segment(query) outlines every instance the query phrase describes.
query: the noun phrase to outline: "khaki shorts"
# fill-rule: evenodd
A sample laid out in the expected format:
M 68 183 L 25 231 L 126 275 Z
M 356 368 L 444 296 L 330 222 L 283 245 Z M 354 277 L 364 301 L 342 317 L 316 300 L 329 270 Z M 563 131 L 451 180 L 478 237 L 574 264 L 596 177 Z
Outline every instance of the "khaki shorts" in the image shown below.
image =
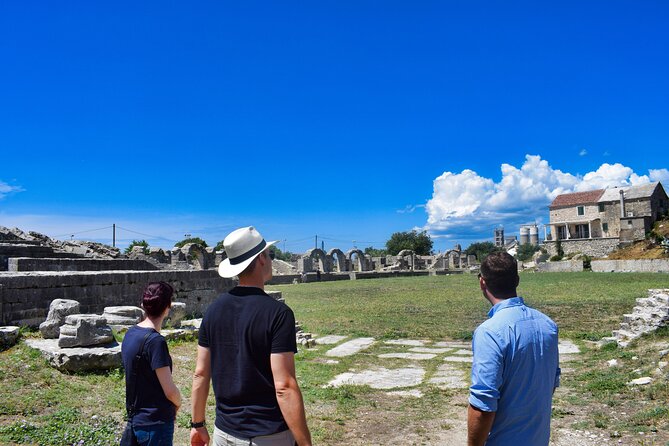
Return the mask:
M 213 442 L 214 446 L 293 446 L 296 444 L 293 436 L 290 430 L 286 430 L 272 435 L 254 437 L 250 439 L 239 438 L 226 433 L 215 427 L 213 435 Z

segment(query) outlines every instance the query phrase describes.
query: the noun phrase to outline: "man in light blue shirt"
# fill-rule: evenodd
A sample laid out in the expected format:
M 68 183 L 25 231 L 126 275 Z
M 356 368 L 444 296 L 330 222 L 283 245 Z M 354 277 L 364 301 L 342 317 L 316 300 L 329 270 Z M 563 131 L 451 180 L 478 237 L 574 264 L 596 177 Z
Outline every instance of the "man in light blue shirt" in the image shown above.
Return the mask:
M 482 263 L 479 281 L 483 295 L 493 306 L 488 314 L 490 318 L 476 329 L 473 339 L 473 359 L 468 414 L 468 446 L 545 446 L 549 443 L 552 395 L 559 382 L 560 373 L 558 355 L 558 328 L 552 320 L 542 313 L 526 306 L 522 298 L 517 296 L 516 289 L 519 283 L 516 260 L 504 251 L 488 255 Z

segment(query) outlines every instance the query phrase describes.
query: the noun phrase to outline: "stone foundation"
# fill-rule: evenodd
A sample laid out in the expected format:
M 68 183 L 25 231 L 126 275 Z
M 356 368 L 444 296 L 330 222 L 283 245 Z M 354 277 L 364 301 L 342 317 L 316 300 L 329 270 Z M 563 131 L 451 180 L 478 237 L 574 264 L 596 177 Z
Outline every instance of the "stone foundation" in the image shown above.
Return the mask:
M 658 272 L 669 273 L 669 259 L 643 259 L 639 260 L 593 260 L 591 263 L 591 268 L 593 272 L 651 272 L 655 273 Z
M 0 272 L 0 325 L 15 325 L 36 327 L 46 318 L 50 302 L 55 299 L 71 299 L 80 302 L 82 313 L 102 314 L 106 306 L 139 305 L 143 289 L 147 283 L 154 281 L 165 281 L 174 286 L 176 293 L 176 300 L 185 303 L 187 314 L 201 315 L 209 304 L 221 293 L 233 287 L 236 282 L 230 279 L 222 279 L 215 270 L 189 271 L 164 270 L 160 271 L 60 272 L 38 272 L 14 273 Z
M 561 246 L 565 255 L 580 253 L 597 258 L 606 256 L 610 253 L 618 248 L 619 244 L 619 238 L 598 238 L 596 239 L 583 239 L 561 240 Z M 548 240 L 544 242 L 543 246 L 548 252 L 550 256 L 558 255 L 557 254 L 556 242 Z

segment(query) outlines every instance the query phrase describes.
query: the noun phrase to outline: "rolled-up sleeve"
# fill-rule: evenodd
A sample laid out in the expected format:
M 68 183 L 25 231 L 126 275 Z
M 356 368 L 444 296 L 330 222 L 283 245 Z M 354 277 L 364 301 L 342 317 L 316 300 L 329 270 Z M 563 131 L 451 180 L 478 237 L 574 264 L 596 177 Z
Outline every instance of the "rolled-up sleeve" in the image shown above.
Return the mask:
M 472 345 L 474 355 L 473 358 L 471 377 L 472 384 L 470 388 L 469 403 L 478 409 L 487 412 L 496 412 L 498 401 L 500 397 L 500 387 L 502 383 L 503 371 L 504 364 L 501 344 L 493 332 L 491 332 L 483 327 L 479 327 L 474 334 Z

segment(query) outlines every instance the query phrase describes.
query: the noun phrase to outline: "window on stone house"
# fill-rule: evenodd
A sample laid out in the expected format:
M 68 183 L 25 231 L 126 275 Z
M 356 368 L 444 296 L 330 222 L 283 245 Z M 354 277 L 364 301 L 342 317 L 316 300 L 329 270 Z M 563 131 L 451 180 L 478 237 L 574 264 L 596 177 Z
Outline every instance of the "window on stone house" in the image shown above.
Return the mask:
M 577 215 L 581 216 L 584 215 L 584 206 L 578 206 L 577 209 Z
M 608 232 L 608 223 L 603 223 L 602 225 L 602 229 L 604 232 Z
M 598 206 L 599 213 L 600 212 L 604 212 L 605 210 L 605 205 L 602 203 L 601 202 Z

